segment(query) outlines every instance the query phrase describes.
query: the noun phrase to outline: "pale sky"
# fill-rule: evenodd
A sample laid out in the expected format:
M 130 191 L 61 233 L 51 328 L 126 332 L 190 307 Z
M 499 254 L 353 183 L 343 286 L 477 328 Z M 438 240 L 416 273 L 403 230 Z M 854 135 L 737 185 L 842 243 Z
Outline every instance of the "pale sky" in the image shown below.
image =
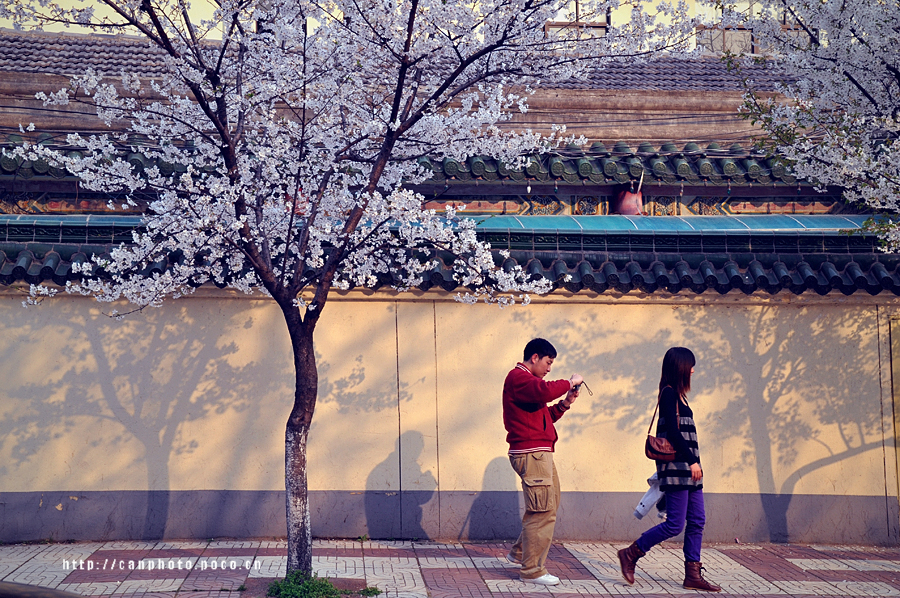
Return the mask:
M 211 18 L 216 6 L 212 0 L 191 0 L 189 3 L 191 16 L 198 24 L 201 20 Z M 88 7 L 93 6 L 99 15 L 113 12 L 96 0 L 77 1 L 79 0 L 57 0 L 57 3 L 65 7 L 74 8 Z M 64 32 L 80 34 L 88 34 L 92 32 L 88 29 L 83 27 L 73 26 L 67 27 L 63 25 L 52 24 L 44 27 L 44 31 L 51 32 Z M 13 23 L 7 19 L 0 19 L 0 27 L 9 29 L 13 29 Z
M 192 17 L 198 22 L 204 19 L 209 19 L 213 13 L 215 6 L 213 0 L 193 0 L 190 4 Z M 60 4 L 73 8 L 77 7 L 92 6 L 97 7 L 98 11 L 106 7 L 101 7 L 101 3 L 94 0 L 79 1 L 75 0 L 57 0 Z M 60 25 L 47 25 L 44 30 L 50 32 L 63 32 L 87 34 L 91 31 L 82 27 L 67 27 Z M 630 15 L 630 6 L 626 3 L 612 14 L 613 23 L 620 23 Z M 5 19 L 0 19 L 0 27 L 12 29 L 12 23 Z M 687 0 L 693 11 L 697 10 L 696 0 Z M 564 19 L 564 14 L 559 14 L 559 20 Z

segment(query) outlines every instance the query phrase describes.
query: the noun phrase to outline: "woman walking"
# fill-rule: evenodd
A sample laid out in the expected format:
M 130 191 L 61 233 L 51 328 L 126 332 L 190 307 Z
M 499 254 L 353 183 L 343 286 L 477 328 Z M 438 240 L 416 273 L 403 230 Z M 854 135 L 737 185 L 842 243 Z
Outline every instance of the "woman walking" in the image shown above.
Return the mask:
M 692 351 L 682 347 L 673 347 L 666 352 L 662 365 L 662 373 L 659 385 L 659 418 L 656 436 L 669 440 L 676 452 L 674 462 L 657 461 L 657 473 L 661 489 L 665 494 L 667 520 L 643 533 L 629 548 L 618 551 L 622 575 L 629 584 L 633 584 L 636 563 L 651 548 L 685 530 L 683 551 L 685 559 L 685 571 L 684 588 L 714 592 L 719 592 L 721 588 L 703 579 L 700 556 L 705 517 L 702 480 L 703 476 L 693 414 L 686 397 L 691 388 L 690 381 L 696 361 Z

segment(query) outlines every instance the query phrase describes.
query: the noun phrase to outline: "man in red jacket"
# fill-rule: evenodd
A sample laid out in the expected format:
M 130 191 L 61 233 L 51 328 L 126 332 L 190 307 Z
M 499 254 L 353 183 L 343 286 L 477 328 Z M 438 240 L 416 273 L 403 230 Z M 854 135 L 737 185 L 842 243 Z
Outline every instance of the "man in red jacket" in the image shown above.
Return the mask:
M 560 497 L 560 486 L 553 458 L 555 444 L 558 438 L 554 424 L 571 406 L 579 394 L 578 387 L 584 380 L 577 373 L 567 380 L 544 381 L 557 354 L 552 344 L 543 338 L 535 338 L 525 346 L 523 362 L 518 364 L 506 377 L 503 390 L 503 417 L 509 445 L 509 457 L 513 468 L 522 480 L 525 503 L 521 534 L 508 555 L 508 560 L 522 565 L 519 577 L 524 581 L 544 585 L 557 585 L 560 579 L 547 571 L 545 565 L 552 539 Z M 548 408 L 548 403 L 563 395 L 564 399 Z

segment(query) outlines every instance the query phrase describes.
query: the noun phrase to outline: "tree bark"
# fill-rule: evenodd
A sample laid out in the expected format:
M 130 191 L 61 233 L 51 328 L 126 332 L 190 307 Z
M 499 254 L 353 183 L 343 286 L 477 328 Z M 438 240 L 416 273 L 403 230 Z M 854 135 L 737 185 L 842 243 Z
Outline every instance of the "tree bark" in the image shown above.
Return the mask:
M 307 441 L 317 396 L 318 379 L 313 344 L 313 325 L 315 320 L 304 322 L 297 308 L 291 305 L 282 307 L 292 344 L 295 370 L 295 388 L 294 403 L 286 425 L 285 438 L 285 476 L 288 550 L 287 571 L 299 570 L 312 573 L 312 538 L 307 479 Z

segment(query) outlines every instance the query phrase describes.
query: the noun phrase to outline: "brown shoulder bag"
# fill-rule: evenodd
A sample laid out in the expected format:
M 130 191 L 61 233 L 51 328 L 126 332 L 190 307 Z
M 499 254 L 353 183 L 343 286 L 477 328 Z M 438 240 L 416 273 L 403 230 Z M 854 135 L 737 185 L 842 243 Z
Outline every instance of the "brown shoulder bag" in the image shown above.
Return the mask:
M 650 460 L 669 462 L 674 461 L 676 451 L 668 439 L 657 437 L 651 433 L 653 424 L 657 414 L 661 397 L 661 390 L 660 392 L 656 408 L 652 417 L 645 445 L 645 454 Z M 680 417 L 678 405 L 679 400 L 676 397 L 676 426 L 680 428 Z

